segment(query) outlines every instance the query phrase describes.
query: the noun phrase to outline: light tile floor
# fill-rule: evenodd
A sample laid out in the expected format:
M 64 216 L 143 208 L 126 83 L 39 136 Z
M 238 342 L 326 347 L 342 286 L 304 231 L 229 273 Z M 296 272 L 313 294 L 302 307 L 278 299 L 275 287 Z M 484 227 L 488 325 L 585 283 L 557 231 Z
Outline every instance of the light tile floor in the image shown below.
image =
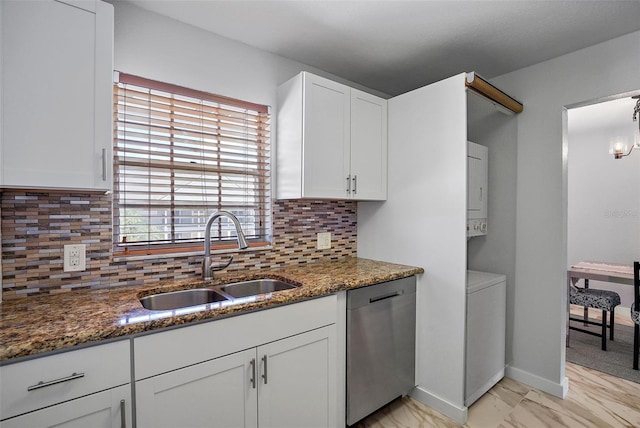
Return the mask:
M 565 427 L 577 428 L 590 427 L 640 427 L 640 384 L 628 381 L 577 365 L 570 363 L 566 363 L 566 373 L 570 384 L 568 396 L 563 400 L 527 386 L 508 378 L 502 380 L 470 407 L 465 428 L 499 428 L 516 427 L 520 428 Z M 439 428 L 462 427 L 445 416 L 408 397 L 404 397 L 395 401 L 357 424 L 357 428 Z M 616 311 L 616 323 L 633 325 L 627 311 Z M 582 314 L 582 307 L 571 307 L 571 313 Z M 597 319 L 600 315 L 600 311 L 592 311 L 589 316 Z
M 469 428 L 499 428 L 516 427 L 520 428 L 563 427 L 640 427 L 640 384 L 628 381 L 567 362 L 566 373 L 570 382 L 570 388 L 567 397 L 563 400 L 517 382 L 508 378 L 504 379 L 469 408 L 468 422 L 462 427 Z M 408 397 L 404 397 L 392 403 L 359 423 L 358 428 L 372 427 L 379 428 L 445 428 L 461 426 L 439 413 Z

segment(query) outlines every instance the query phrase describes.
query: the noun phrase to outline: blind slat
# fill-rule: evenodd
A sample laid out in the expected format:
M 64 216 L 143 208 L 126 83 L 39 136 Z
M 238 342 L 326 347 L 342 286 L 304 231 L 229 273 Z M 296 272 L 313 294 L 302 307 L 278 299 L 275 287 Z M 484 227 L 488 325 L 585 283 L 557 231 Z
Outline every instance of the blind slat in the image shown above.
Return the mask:
M 236 214 L 248 239 L 267 240 L 271 210 L 270 205 L 269 115 L 267 107 L 148 80 L 125 74 L 123 81 L 114 85 L 114 244 L 120 248 L 125 238 L 127 245 L 145 245 L 149 248 L 189 242 L 202 242 L 206 220 L 214 211 L 227 210 Z M 223 217 L 212 229 L 212 241 L 235 239 L 235 229 L 232 222 Z M 172 88 L 179 92 L 170 93 Z

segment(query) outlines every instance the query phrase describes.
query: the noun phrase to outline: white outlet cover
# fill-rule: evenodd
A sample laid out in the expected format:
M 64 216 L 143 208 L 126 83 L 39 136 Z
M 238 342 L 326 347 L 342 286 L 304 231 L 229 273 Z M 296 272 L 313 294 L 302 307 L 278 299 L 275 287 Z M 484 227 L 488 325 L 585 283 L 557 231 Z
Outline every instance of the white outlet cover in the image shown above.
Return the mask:
M 332 233 L 328 232 L 317 233 L 317 249 L 321 250 L 326 249 L 330 249 L 331 247 L 331 234 Z
M 64 245 L 64 272 L 84 271 L 86 268 L 86 244 L 74 244 L 72 245 Z

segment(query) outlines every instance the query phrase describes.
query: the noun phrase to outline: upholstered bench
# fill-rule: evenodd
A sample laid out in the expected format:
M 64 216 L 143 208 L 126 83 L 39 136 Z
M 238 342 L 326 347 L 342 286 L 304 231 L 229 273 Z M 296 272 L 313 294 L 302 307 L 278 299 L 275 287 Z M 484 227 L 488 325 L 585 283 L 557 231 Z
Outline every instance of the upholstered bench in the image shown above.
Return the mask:
M 601 337 L 601 349 L 606 351 L 606 347 L 607 311 L 610 316 L 610 340 L 614 339 L 614 309 L 622 302 L 619 294 L 615 292 L 606 290 L 587 288 L 581 288 L 571 285 L 570 294 L 570 304 L 578 305 L 590 308 L 598 309 L 602 311 L 602 323 L 570 316 L 570 321 L 577 321 L 588 324 L 601 326 L 601 333 L 599 334 L 585 329 L 570 325 L 569 329 Z

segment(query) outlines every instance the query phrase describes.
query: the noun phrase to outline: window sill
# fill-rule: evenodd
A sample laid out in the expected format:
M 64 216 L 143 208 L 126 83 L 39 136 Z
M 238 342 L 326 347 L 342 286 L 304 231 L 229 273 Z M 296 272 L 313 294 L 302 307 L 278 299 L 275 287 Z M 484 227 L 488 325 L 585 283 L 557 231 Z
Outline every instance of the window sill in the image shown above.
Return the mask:
M 182 251 L 168 248 L 161 250 L 141 250 L 129 251 L 128 253 L 120 252 L 114 253 L 113 260 L 115 262 L 170 258 L 179 258 L 197 256 L 203 257 L 204 251 L 201 246 L 197 251 L 194 246 L 192 249 Z M 273 245 L 266 241 L 260 242 L 250 243 L 249 249 L 239 250 L 236 245 L 230 245 L 216 248 L 212 246 L 211 255 L 217 254 L 240 253 L 273 249 Z

